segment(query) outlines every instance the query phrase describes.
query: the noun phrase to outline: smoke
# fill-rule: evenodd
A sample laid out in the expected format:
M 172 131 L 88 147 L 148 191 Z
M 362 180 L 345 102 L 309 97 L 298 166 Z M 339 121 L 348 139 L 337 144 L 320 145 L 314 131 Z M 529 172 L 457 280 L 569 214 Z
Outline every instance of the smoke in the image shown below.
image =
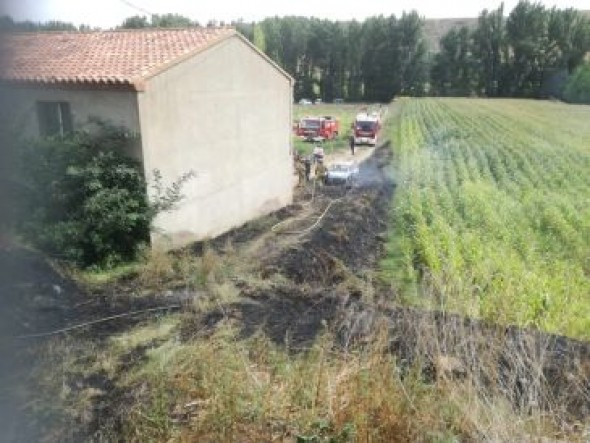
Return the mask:
M 365 188 L 385 186 L 396 186 L 395 173 L 391 163 L 392 152 L 390 142 L 388 141 L 377 147 L 374 153 L 359 166 L 359 173 L 357 179 L 357 187 L 361 188 Z

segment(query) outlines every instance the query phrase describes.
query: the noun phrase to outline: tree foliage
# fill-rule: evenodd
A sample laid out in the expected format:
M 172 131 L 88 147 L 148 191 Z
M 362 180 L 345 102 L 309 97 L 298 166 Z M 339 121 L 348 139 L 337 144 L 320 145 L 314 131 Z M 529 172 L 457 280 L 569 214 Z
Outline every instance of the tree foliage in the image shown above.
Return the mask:
M 457 30 L 452 30 L 441 40 L 441 53 L 436 56 L 431 72 L 431 78 L 434 92 L 443 95 L 466 95 L 472 92 L 489 96 L 541 97 L 548 95 L 560 95 L 564 81 L 583 60 L 585 55 L 590 49 L 590 21 L 579 12 L 573 9 L 560 10 L 556 8 L 548 9 L 541 4 L 521 0 L 505 19 L 503 5 L 491 12 L 485 10 L 480 14 L 477 25 L 474 30 L 463 30 L 460 38 Z
M 477 84 L 478 88 L 477 92 L 493 97 L 501 94 L 501 88 L 503 72 L 503 61 L 507 56 L 507 50 L 505 42 L 505 28 L 504 9 L 502 4 L 497 10 L 489 12 L 486 10 L 482 11 L 478 19 L 478 27 L 474 30 L 472 39 L 473 47 L 471 51 L 473 55 L 473 60 L 477 67 L 474 76 L 474 80 Z
M 0 16 L 0 31 L 26 31 L 30 32 L 37 31 L 88 31 L 94 28 L 84 24 L 77 26 L 71 23 L 57 20 L 52 20 L 45 22 L 34 22 L 29 20 L 21 21 L 15 21 L 8 15 Z
M 327 102 L 337 97 L 353 101 L 387 101 L 397 94 L 414 95 L 467 95 L 541 97 L 549 95 L 560 95 L 565 79 L 579 65 L 590 48 L 590 21 L 574 9 L 549 9 L 540 4 L 521 0 L 506 18 L 503 4 L 493 11 L 483 10 L 474 29 L 465 27 L 453 29 L 442 38 L 440 54 L 427 54 L 423 33 L 423 21 L 416 12 L 395 16 L 374 16 L 360 22 L 355 21 L 341 22 L 301 17 L 272 17 L 257 23 L 235 25 L 252 41 L 295 78 L 295 98 L 320 98 Z
M 183 176 L 169 188 L 163 187 L 160 174 L 155 172 L 153 200 L 147 198 L 147 184 L 140 164 L 123 154 L 131 140 L 129 134 L 122 129 L 101 125 L 101 130 L 96 133 L 76 132 L 64 136 L 22 141 L 14 146 L 18 158 L 16 165 L 20 174 L 20 188 L 24 188 L 20 220 L 16 228 L 30 243 L 53 256 L 83 266 L 97 265 L 108 266 L 133 259 L 141 246 L 149 241 L 151 223 L 157 213 L 172 209 L 181 197 L 181 185 L 190 178 L 190 174 Z
M 342 98 L 352 101 L 389 101 L 395 94 L 423 94 L 428 78 L 428 70 L 426 62 L 426 48 L 422 32 L 423 21 L 415 11 L 399 18 L 379 16 L 370 18 L 361 23 L 355 21 L 341 22 L 294 16 L 268 18 L 253 25 L 236 24 L 237 28 L 260 48 L 264 41 L 264 52 L 295 78 L 295 98 L 320 98 L 325 101 Z
M 179 14 L 169 13 L 165 14 L 154 14 L 149 17 L 138 15 L 126 18 L 120 26 L 120 28 L 127 29 L 134 29 L 155 27 L 158 28 L 171 28 L 194 27 L 200 26 L 198 22 Z
M 590 64 L 586 63 L 586 64 L 579 66 L 567 82 L 564 93 L 565 100 L 572 103 L 581 103 L 590 104 Z
M 435 57 L 431 73 L 433 87 L 439 94 L 449 96 L 460 96 L 469 95 L 474 92 L 476 86 L 474 80 L 476 76 L 476 65 L 472 52 L 473 39 L 467 27 L 462 27 L 458 29 L 453 29 L 441 39 L 441 50 Z

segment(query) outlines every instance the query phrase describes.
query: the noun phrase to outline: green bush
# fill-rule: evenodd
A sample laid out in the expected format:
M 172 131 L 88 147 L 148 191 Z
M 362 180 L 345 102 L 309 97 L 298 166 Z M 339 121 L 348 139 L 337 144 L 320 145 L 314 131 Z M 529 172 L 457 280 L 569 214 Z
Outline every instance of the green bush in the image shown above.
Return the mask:
M 18 168 L 21 175 L 21 184 L 27 191 L 27 196 L 22 203 L 21 222 L 17 228 L 27 241 L 52 256 L 86 267 L 94 265 L 108 267 L 134 259 L 140 247 L 148 242 L 151 223 L 158 212 L 170 209 L 180 198 L 180 187 L 189 175 L 183 177 L 167 190 L 162 187 L 159 172 L 155 174 L 156 199 L 151 203 L 147 197 L 147 184 L 140 163 L 123 154 L 130 144 L 136 141 L 123 130 L 102 124 L 98 133 L 75 132 L 62 137 L 51 137 L 17 144 L 19 161 Z
M 583 103 L 590 104 L 590 64 L 586 63 L 586 64 L 579 66 L 570 77 L 566 85 L 564 92 L 564 98 L 567 102 L 574 103 Z

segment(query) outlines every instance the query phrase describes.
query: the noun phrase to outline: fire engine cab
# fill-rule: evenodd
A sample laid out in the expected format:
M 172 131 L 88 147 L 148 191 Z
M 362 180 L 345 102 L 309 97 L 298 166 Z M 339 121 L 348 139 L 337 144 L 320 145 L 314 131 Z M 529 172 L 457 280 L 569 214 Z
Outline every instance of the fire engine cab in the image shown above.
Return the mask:
M 378 113 L 361 113 L 357 115 L 353 124 L 354 138 L 355 144 L 359 145 L 364 144 L 376 146 L 378 134 L 381 128 L 381 121 Z
M 334 138 L 338 135 L 339 129 L 339 121 L 331 116 L 317 117 L 310 117 L 312 116 L 302 118 L 295 129 L 296 135 L 308 141 L 321 141 Z

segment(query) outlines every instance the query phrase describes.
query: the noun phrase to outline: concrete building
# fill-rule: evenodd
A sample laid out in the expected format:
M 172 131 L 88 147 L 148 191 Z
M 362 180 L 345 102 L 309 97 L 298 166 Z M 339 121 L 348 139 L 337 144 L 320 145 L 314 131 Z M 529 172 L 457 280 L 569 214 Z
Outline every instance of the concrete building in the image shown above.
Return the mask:
M 137 136 L 138 143 L 130 153 L 141 161 L 148 177 L 157 168 L 168 183 L 191 171 L 196 175 L 183 188 L 184 199 L 175 211 L 157 216 L 155 240 L 165 242 L 171 247 L 220 234 L 253 218 L 270 212 L 290 203 L 292 196 L 291 124 L 292 78 L 232 28 L 192 28 L 187 29 L 157 29 L 86 32 L 19 33 L 3 37 L 0 52 L 0 76 L 2 99 L 21 132 L 31 136 L 51 134 L 82 128 L 94 117 L 124 127 Z

